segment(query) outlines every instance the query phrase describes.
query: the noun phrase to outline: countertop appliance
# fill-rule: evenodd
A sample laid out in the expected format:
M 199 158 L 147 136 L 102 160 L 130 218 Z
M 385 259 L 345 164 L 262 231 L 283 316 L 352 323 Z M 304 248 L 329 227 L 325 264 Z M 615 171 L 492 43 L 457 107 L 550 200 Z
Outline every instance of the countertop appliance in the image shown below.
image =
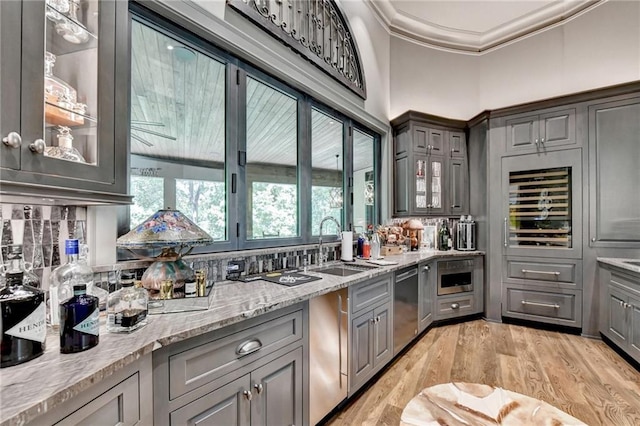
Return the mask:
M 456 245 L 457 250 L 464 251 L 472 251 L 476 249 L 476 235 L 475 237 L 476 224 L 470 215 L 466 219 L 463 215 L 457 225 L 456 232 L 457 232 Z
M 419 283 L 418 266 L 416 265 L 396 272 L 394 286 L 393 327 L 394 355 L 400 352 L 413 338 L 418 332 L 419 317 L 418 310 L 418 287 Z
M 335 407 L 347 397 L 348 389 L 348 288 L 344 288 L 309 300 L 310 365 L 310 424 L 315 425 L 321 420 Z
M 458 260 L 454 260 L 438 261 L 437 270 L 437 292 L 438 296 L 473 291 L 473 275 L 475 263 L 473 259 L 462 259 Z

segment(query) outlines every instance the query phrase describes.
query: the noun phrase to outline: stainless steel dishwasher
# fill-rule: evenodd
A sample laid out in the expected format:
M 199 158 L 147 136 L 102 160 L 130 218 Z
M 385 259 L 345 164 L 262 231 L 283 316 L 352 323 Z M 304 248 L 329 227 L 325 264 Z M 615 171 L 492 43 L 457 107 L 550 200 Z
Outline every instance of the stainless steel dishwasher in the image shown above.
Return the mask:
M 335 407 L 347 397 L 348 385 L 348 289 L 344 288 L 309 300 L 310 365 L 310 424 L 315 425 L 327 415 Z
M 419 279 L 417 266 L 413 266 L 396 272 L 394 285 L 393 324 L 394 355 L 400 352 L 414 337 L 418 332 L 418 289 Z

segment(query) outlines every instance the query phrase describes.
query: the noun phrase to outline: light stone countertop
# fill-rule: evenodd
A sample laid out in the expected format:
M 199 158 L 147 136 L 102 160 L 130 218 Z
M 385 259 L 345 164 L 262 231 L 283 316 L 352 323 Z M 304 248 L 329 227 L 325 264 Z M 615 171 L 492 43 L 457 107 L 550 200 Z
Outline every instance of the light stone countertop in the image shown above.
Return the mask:
M 618 258 L 610 258 L 598 257 L 597 260 L 598 262 L 616 267 L 640 274 L 640 259 Z M 635 265 L 627 262 L 629 261 L 637 263 Z
M 26 363 L 0 370 L 0 425 L 19 425 L 24 424 L 67 401 L 134 361 L 164 346 L 212 331 L 234 323 L 310 299 L 314 297 L 370 279 L 423 261 L 440 258 L 484 255 L 479 251 L 427 251 L 423 252 L 411 252 L 395 256 L 386 256 L 386 260 L 397 261 L 398 265 L 384 266 L 347 277 L 314 273 L 311 266 L 306 273 L 322 277 L 322 279 L 294 287 L 288 287 L 262 280 L 247 282 L 226 281 L 214 284 L 210 296 L 210 306 L 208 310 L 148 316 L 148 325 L 130 334 L 116 334 L 108 333 L 104 324 L 105 318 L 101 317 L 100 344 L 96 347 L 78 354 L 60 354 L 59 349 L 59 339 L 56 333 L 49 331 L 46 342 L 46 350 L 43 355 Z

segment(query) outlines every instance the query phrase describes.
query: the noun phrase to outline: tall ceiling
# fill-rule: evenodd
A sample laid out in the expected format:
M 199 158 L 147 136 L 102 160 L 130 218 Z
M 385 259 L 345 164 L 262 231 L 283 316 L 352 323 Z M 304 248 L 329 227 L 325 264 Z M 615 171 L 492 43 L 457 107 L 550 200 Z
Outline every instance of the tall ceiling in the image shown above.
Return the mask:
M 366 0 L 369 5 L 388 28 L 391 34 L 434 46 L 470 53 L 479 53 L 496 47 L 545 28 L 559 24 L 608 0 Z

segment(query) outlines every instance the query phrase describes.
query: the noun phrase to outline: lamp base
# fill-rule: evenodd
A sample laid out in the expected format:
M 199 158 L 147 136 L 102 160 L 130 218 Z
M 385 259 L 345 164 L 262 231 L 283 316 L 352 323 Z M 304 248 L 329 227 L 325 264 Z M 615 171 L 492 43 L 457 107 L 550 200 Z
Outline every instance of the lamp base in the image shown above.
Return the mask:
M 191 282 L 195 281 L 195 274 L 192 268 L 177 255 L 174 250 L 170 249 L 164 249 L 162 253 L 146 270 L 141 278 L 143 287 L 153 291 L 159 292 L 163 281 L 168 280 L 173 281 L 174 297 L 180 297 L 175 294 L 177 289 L 180 293 L 186 282 Z

